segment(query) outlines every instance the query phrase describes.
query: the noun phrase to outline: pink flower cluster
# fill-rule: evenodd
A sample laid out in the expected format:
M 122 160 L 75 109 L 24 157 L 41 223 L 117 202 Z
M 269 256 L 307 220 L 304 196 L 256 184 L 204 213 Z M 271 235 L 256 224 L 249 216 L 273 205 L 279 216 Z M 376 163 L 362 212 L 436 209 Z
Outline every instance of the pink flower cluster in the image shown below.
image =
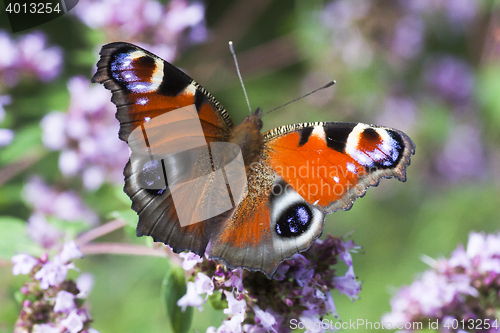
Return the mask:
M 83 305 L 82 301 L 88 294 L 92 286 L 92 278 L 88 275 L 82 274 L 76 281 L 66 280 L 68 271 L 76 267 L 71 261 L 72 259 L 84 257 L 73 241 L 65 244 L 61 252 L 50 260 L 47 254 L 42 255 L 39 259 L 25 253 L 16 255 L 11 259 L 14 265 L 12 271 L 14 275 L 23 274 L 29 274 L 32 280 L 24 285 L 20 290 L 23 296 L 22 307 L 19 317 L 15 324 L 14 333 L 57 333 L 64 332 L 75 333 L 79 332 L 86 333 L 99 333 L 94 329 L 89 327 L 92 319 L 88 311 Z
M 90 0 L 78 4 L 74 11 L 79 19 L 91 28 L 104 30 L 109 40 L 126 40 L 138 44 L 168 61 L 172 61 L 178 52 L 178 48 L 205 40 L 207 35 L 204 18 L 204 7 L 201 2 L 189 2 L 185 0 L 170 0 L 167 5 L 162 5 L 159 1 L 151 0 L 110 0 L 104 1 Z
M 58 76 L 61 70 L 62 64 L 62 50 L 58 47 L 48 47 L 45 34 L 39 32 L 35 32 L 28 34 L 22 36 L 16 40 L 11 39 L 6 31 L 0 30 L 0 50 L 2 50 L 0 57 L 0 83 L 8 87 L 12 87 L 18 84 L 21 76 L 26 75 L 34 76 L 43 81 L 48 81 L 52 80 Z
M 9 145 L 12 141 L 14 137 L 14 133 L 12 130 L 8 129 L 0 128 L 0 148 Z M 2 123 L 5 117 L 5 112 L 4 105 L 7 105 L 11 103 L 11 99 L 10 96 L 6 95 L 0 95 L 0 124 Z
M 449 259 L 434 260 L 426 258 L 434 269 L 425 272 L 409 286 L 402 287 L 391 301 L 392 312 L 386 314 L 383 318 L 386 327 L 390 325 L 395 328 L 397 323 L 433 322 L 437 320 L 442 326 L 440 328 L 441 332 L 451 332 L 450 325 L 455 321 L 455 330 L 460 327 L 462 331 L 475 332 L 500 332 L 500 319 L 498 315 L 500 307 L 500 235 L 486 234 L 471 232 L 466 251 L 461 245 L 452 253 Z M 487 318 L 490 323 L 490 328 L 483 327 L 476 329 L 468 327 L 471 321 L 476 323 L 478 319 L 484 323 Z M 411 332 L 410 329 L 402 332 Z
M 118 139 L 119 124 L 115 117 L 116 108 L 110 101 L 110 96 L 108 91 L 97 85 L 92 85 L 88 79 L 83 77 L 73 77 L 68 84 L 71 100 L 67 113 L 57 112 L 50 113 L 42 119 L 41 126 L 43 131 L 42 138 L 43 142 L 48 149 L 61 151 L 59 159 L 59 168 L 64 175 L 70 177 L 81 176 L 84 187 L 91 190 L 97 189 L 106 181 L 118 184 L 123 182 L 123 169 L 128 160 L 129 154 L 127 144 Z
M 398 2 L 398 10 L 397 20 L 388 35 L 377 37 L 390 53 L 389 55 L 395 60 L 389 65 L 400 65 L 403 61 L 411 60 L 420 55 L 425 46 L 426 33 L 433 28 L 425 25 L 430 16 L 445 16 L 448 20 L 441 20 L 444 24 L 448 23 L 456 31 L 462 29 L 475 20 L 479 11 L 479 1 L 475 0 L 409 0 Z M 360 28 L 364 25 L 357 24 L 369 18 L 372 13 L 372 9 L 379 7 L 375 1 L 364 1 L 360 3 L 344 0 L 329 2 L 321 14 L 320 20 L 327 28 L 331 29 L 332 37 L 332 48 L 331 52 L 337 55 L 349 66 L 363 68 L 371 64 L 375 50 L 368 41 L 366 29 Z M 387 15 L 388 23 L 392 19 Z
M 290 332 L 290 320 L 296 318 L 304 322 L 315 321 L 329 313 L 337 316 L 336 309 L 331 292 L 334 288 L 352 300 L 357 298 L 361 287 L 354 274 L 351 255 L 358 247 L 351 241 L 345 242 L 340 239 L 329 236 L 324 240 L 317 240 L 308 251 L 295 255 L 292 260 L 287 260 L 280 265 L 272 279 L 267 279 L 261 272 L 252 272 L 242 269 L 235 269 L 231 271 L 211 260 L 205 260 L 193 254 L 183 255 L 185 260 L 182 266 L 186 269 L 194 266 L 193 281 L 188 282 L 186 295 L 177 302 L 184 310 L 188 305 L 200 308 L 207 298 L 212 298 L 216 302 L 227 301 L 227 307 L 223 310 L 228 317 L 218 328 L 209 327 L 206 333 L 228 333 L 247 332 L 251 333 L 272 332 Z M 336 276 L 334 266 L 340 258 L 349 268 L 344 276 Z M 205 300 L 200 296 L 206 294 Z
M 8 33 L 0 29 L 0 70 L 0 124 L 4 120 L 5 116 L 4 106 L 10 104 L 11 100 L 10 96 L 2 95 L 4 88 L 11 88 L 18 84 L 22 77 L 35 77 L 43 81 L 49 81 L 54 79 L 60 74 L 62 65 L 62 49 L 54 46 L 50 47 L 47 46 L 46 37 L 42 32 L 35 32 L 21 36 L 16 40 L 11 39 Z M 8 145 L 14 140 L 14 133 L 11 129 L 0 128 L 0 148 Z
M 84 222 L 90 225 L 95 225 L 98 221 L 98 217 L 94 212 L 84 205 L 77 193 L 70 191 L 59 191 L 49 186 L 40 178 L 34 177 L 28 181 L 24 188 L 24 196 L 26 201 L 34 208 L 34 212 L 28 220 L 27 228 L 27 232 L 30 237 L 44 248 L 49 249 L 60 243 L 64 234 L 48 222 L 47 219 L 52 217 L 69 222 Z

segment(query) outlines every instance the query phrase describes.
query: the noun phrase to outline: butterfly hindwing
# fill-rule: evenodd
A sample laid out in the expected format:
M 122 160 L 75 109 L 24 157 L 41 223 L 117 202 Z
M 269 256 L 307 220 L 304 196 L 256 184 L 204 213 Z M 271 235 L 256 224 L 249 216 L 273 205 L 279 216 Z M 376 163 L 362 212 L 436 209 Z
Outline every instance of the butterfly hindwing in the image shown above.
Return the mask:
M 248 189 L 247 196 L 237 207 L 232 215 L 220 230 L 220 234 L 213 238 L 209 253 L 209 257 L 222 260 L 231 268 L 242 267 L 252 270 L 262 271 L 270 278 L 283 260 L 290 258 L 296 253 L 306 250 L 321 233 L 325 214 L 320 210 L 307 202 L 291 188 L 287 186 L 286 182 L 274 171 L 266 161 L 261 159 L 260 161 L 253 163 L 248 173 Z

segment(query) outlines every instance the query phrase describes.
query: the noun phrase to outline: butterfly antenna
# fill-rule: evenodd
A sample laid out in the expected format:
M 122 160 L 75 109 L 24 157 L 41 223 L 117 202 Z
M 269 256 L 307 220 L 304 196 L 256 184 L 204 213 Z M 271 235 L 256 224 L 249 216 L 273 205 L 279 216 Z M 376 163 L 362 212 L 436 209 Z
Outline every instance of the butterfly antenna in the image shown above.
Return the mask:
M 263 114 L 263 116 L 268 114 L 271 112 L 281 108 L 287 105 L 297 101 L 314 93 L 318 91 L 329 87 L 336 83 L 335 81 L 331 81 L 325 85 L 310 92 L 300 97 L 288 102 L 269 111 Z
M 242 78 L 239 68 L 238 62 L 237 59 L 233 46 L 233 42 L 231 41 L 229 41 L 229 47 L 231 52 L 233 56 L 236 67 L 237 73 L 244 92 L 248 107 L 249 107 L 250 113 L 252 113 L 252 111 L 248 97 L 244 84 Z

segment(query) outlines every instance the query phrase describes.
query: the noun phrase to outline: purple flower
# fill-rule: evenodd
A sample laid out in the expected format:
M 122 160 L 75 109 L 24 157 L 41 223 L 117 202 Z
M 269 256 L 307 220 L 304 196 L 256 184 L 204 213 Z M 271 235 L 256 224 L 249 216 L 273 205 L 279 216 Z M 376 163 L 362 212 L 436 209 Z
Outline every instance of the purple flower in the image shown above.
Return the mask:
M 75 242 L 74 241 L 70 241 L 66 243 L 65 243 L 62 251 L 58 255 L 54 257 L 54 260 L 58 260 L 62 263 L 66 264 L 73 259 L 77 258 L 81 258 L 83 257 L 83 253 L 79 250 Z
M 8 129 L 0 129 L 0 148 L 11 144 L 14 138 L 14 133 L 12 130 Z
M 424 32 L 425 28 L 423 20 L 419 17 L 415 15 L 409 15 L 402 18 L 396 23 L 394 35 L 390 47 L 393 55 L 404 60 L 411 59 L 418 55 L 421 51 L 424 37 Z
M 450 22 L 455 25 L 462 25 L 471 21 L 476 17 L 479 5 L 477 0 L 404 0 L 399 3 L 407 10 L 422 15 L 428 15 L 443 12 L 446 14 Z
M 469 22 L 475 18 L 478 10 L 479 5 L 477 0 L 447 0 L 442 2 L 449 18 L 452 23 L 458 23 Z
M 303 325 L 306 329 L 305 333 L 323 333 L 324 331 L 320 322 L 318 319 L 317 314 L 312 311 L 307 311 L 302 314 L 299 318 Z
M 231 275 L 230 278 L 223 284 L 227 287 L 232 287 L 236 288 L 240 292 L 244 290 L 242 275 L 243 275 L 243 270 L 241 269 L 237 269 L 233 270 Z
M 47 261 L 43 266 L 35 275 L 35 278 L 40 281 L 40 286 L 42 289 L 46 289 L 50 286 L 54 286 L 59 284 L 63 282 L 66 278 L 69 268 L 73 268 L 72 266 L 64 264 L 58 261 Z
M 459 125 L 453 127 L 445 144 L 436 161 L 438 170 L 444 178 L 451 182 L 457 182 L 475 178 L 479 178 L 484 177 L 485 161 L 480 131 L 472 125 Z
M 281 281 L 285 279 L 286 275 L 286 274 L 290 268 L 290 266 L 285 263 L 282 263 L 277 269 L 273 277 L 274 280 Z
M 426 79 L 432 90 L 436 92 L 444 99 L 457 105 L 462 105 L 469 102 L 474 86 L 473 72 L 469 64 L 462 60 L 451 56 L 441 56 L 434 60 L 427 66 Z
M 335 288 L 339 290 L 340 294 L 344 294 L 352 300 L 357 299 L 361 288 L 360 283 L 356 279 L 352 266 L 350 266 L 346 273 L 343 277 L 335 277 L 334 280 L 335 284 Z
M 461 245 L 454 251 L 449 259 L 440 259 L 432 262 L 433 269 L 425 272 L 409 286 L 402 287 L 391 300 L 392 312 L 387 314 L 382 318 L 384 322 L 394 324 L 398 322 L 437 321 L 441 323 L 455 319 L 460 320 L 476 319 L 477 318 L 495 320 L 493 309 L 498 309 L 500 305 L 498 297 L 500 290 L 500 280 L 498 279 L 500 270 L 500 249 L 498 245 L 500 241 L 500 234 L 494 235 L 485 235 L 472 232 L 470 236 L 466 252 Z M 497 329 L 491 329 L 486 332 L 497 332 Z M 449 332 L 441 326 L 441 332 Z M 426 263 L 431 261 L 427 258 Z
M 30 273 L 33 268 L 38 264 L 38 260 L 30 255 L 23 253 L 24 254 L 20 254 L 13 256 L 11 260 L 14 265 L 12 269 L 12 273 L 15 275 L 23 274 L 27 274 Z
M 356 23 L 356 21 L 366 16 L 370 8 L 370 2 L 354 2 L 346 0 L 339 0 L 328 3 L 320 18 L 322 24 L 331 31 L 331 52 L 335 54 L 347 65 L 354 68 L 365 68 L 371 64 L 373 56 L 373 51 L 368 41 L 364 38 L 362 33 Z
M 188 28 L 194 27 L 204 22 L 204 8 L 202 3 L 195 3 L 197 2 L 191 4 L 186 1 L 172 1 L 166 14 L 163 21 L 164 22 L 164 26 L 167 30 L 171 31 L 175 34 L 177 34 Z
M 91 317 L 83 302 L 79 300 L 84 289 L 80 290 L 78 288 L 81 283 L 76 283 L 72 280 L 66 280 L 67 273 L 70 268 L 76 269 L 73 263 L 63 263 L 61 258 L 74 258 L 78 254 L 74 246 L 68 243 L 58 256 L 57 254 L 51 261 L 46 253 L 39 258 L 27 258 L 15 257 L 13 261 L 25 262 L 35 260 L 37 265 L 32 268 L 37 273 L 29 275 L 31 280 L 20 287 L 23 299 L 21 311 L 15 325 L 14 332 L 76 332 L 99 333 L 90 328 Z M 90 288 L 87 286 L 87 293 Z
M 231 317 L 231 319 L 223 321 L 222 325 L 217 329 L 217 333 L 241 333 L 242 331 L 242 323 L 244 319 L 244 313 L 240 313 Z
M 189 270 L 193 268 L 197 263 L 203 262 L 203 258 L 202 258 L 196 254 L 191 252 L 183 252 L 179 254 L 179 257 L 184 259 L 182 266 L 184 270 Z
M 93 0 L 89 0 L 76 7 L 74 11 L 78 18 L 92 28 L 98 28 L 104 31 L 109 35 L 109 39 L 121 39 L 136 43 L 168 61 L 173 61 L 178 51 L 178 44 L 187 45 L 201 42 L 205 40 L 207 35 L 205 26 L 204 13 L 205 9 L 201 2 L 189 2 L 185 0 L 173 0 L 163 7 L 159 2 L 150 0 L 109 0 L 105 2 Z
M 2 51 L 0 54 L 0 71 L 4 70 L 7 68 L 13 67 L 17 57 L 17 49 L 14 41 L 10 38 L 8 33 L 0 29 L 0 48 Z
M 207 297 L 213 294 L 214 289 L 214 285 L 212 279 L 203 273 L 199 271 L 194 281 L 195 285 L 195 289 L 198 294 L 207 294 Z
M 377 123 L 396 128 L 407 133 L 412 130 L 418 113 L 418 109 L 414 100 L 409 97 L 393 95 L 388 95 L 384 103 L 383 113 L 377 117 Z
M 21 36 L 17 41 L 12 40 L 6 32 L 0 30 L 0 49 L 2 49 L 2 55 L 0 55 L 0 79 L 6 86 L 11 87 L 16 85 L 22 75 L 33 75 L 44 81 L 49 81 L 54 79 L 60 74 L 62 63 L 62 50 L 58 47 L 47 47 L 46 42 L 46 36 L 40 32 L 35 32 Z
M 54 307 L 54 312 L 64 312 L 68 313 L 72 310 L 76 308 L 75 303 L 75 295 L 64 290 L 60 290 L 62 291 L 59 291 L 56 297 L 56 301 Z
M 352 240 L 348 241 L 343 244 L 343 250 L 339 255 L 340 259 L 344 261 L 347 266 L 351 266 L 352 269 L 352 259 L 351 252 L 356 253 L 358 252 L 356 251 L 362 247 L 356 245 Z
M 34 326 L 33 333 L 60 333 L 60 329 L 53 324 L 38 324 Z
M 59 167 L 62 173 L 68 177 L 81 176 L 84 186 L 88 189 L 94 190 L 100 187 L 104 181 L 119 183 L 123 181 L 123 168 L 129 157 L 128 145 L 118 139 L 119 125 L 114 116 L 116 111 L 114 106 L 109 100 L 108 92 L 100 86 L 92 85 L 87 78 L 75 77 L 68 82 L 68 89 L 70 93 L 70 105 L 67 113 L 53 112 L 45 116 L 41 122 L 43 141 L 47 148 L 61 151 L 59 159 Z
M 33 206 L 35 211 L 47 215 L 53 215 L 60 219 L 67 221 L 84 221 L 90 224 L 95 224 L 98 220 L 96 214 L 86 207 L 79 197 L 76 192 L 70 191 L 64 191 L 60 192 L 50 187 L 38 177 L 34 177 L 28 181 L 23 190 L 25 199 Z
M 224 313 L 230 315 L 235 315 L 244 314 L 245 311 L 247 306 L 245 301 L 244 299 L 238 300 L 234 297 L 233 293 L 225 291 L 225 295 L 228 302 L 228 308 L 224 309 Z
M 79 298 L 86 298 L 89 294 L 93 287 L 94 283 L 94 279 L 91 273 L 83 273 L 77 278 L 76 283 L 76 285 L 80 293 L 76 296 Z
M 192 275 L 195 284 L 201 282 L 199 272 L 207 276 L 205 280 L 213 283 L 214 294 L 209 297 L 220 297 L 221 292 L 228 303 L 228 307 L 223 311 L 228 317 L 218 328 L 212 327 L 208 328 L 206 332 L 250 332 L 255 333 L 274 332 L 285 333 L 290 332 L 290 320 L 305 317 L 317 322 L 319 318 L 329 313 L 337 316 L 336 308 L 331 292 L 337 283 L 341 292 L 355 299 L 360 291 L 360 286 L 353 273 L 351 252 L 355 252 L 359 247 L 351 241 L 344 242 L 340 239 L 329 236 L 324 240 L 317 240 L 308 251 L 295 255 L 292 260 L 286 260 L 279 266 L 273 279 L 269 280 L 261 272 L 252 272 L 242 269 L 236 269 L 230 270 L 212 260 L 205 260 L 195 265 Z M 335 265 L 339 259 L 344 260 L 350 268 L 347 274 L 338 280 L 335 279 Z M 200 302 L 199 296 L 193 295 L 196 300 Z M 188 282 L 188 286 L 194 282 Z
M 39 212 L 35 212 L 28 220 L 27 233 L 31 239 L 35 241 L 43 247 L 49 249 L 56 245 L 60 243 L 63 235 L 64 234 L 47 222 L 45 215 Z
M 83 328 L 84 323 L 80 315 L 78 314 L 76 308 L 69 313 L 68 317 L 61 321 L 60 325 L 64 327 L 71 333 L 76 333 L 80 332 Z
M 187 306 L 199 307 L 198 308 L 201 312 L 203 308 L 202 309 L 203 300 L 196 291 L 196 287 L 194 282 L 188 282 L 187 287 L 187 293 L 183 297 L 178 300 L 177 305 L 177 306 L 181 307 L 183 312 L 184 312 Z
M 0 129 L 0 148 L 8 145 L 12 142 L 14 137 L 14 133 L 12 130 L 8 129 Z M 5 116 L 5 111 L 3 106 L 6 105 L 10 104 L 11 101 L 10 96 L 6 95 L 2 95 L 4 96 L 0 96 L 0 123 L 2 122 Z M 0 48 L 2 43 L 1 39 L 2 37 L 0 33 Z M 1 57 L 0 60 L 1 62 Z
M 41 126 L 43 131 L 42 136 L 42 140 L 44 144 L 48 149 L 55 150 L 60 150 L 65 146 L 67 142 L 64 130 L 66 117 L 64 113 L 60 112 L 52 112 L 47 115 L 43 118 L 41 122 Z
M 62 59 L 62 50 L 58 47 L 54 47 L 46 48 L 46 36 L 40 32 L 34 32 L 20 38 L 18 42 L 19 56 L 17 60 L 19 62 L 19 66 L 25 69 L 31 70 L 43 81 L 50 81 L 57 77 L 61 71 Z
M 277 331 L 272 326 L 276 324 L 276 320 L 274 316 L 270 313 L 266 311 L 261 310 L 258 306 L 254 305 L 253 309 L 255 313 L 256 323 L 262 325 L 263 328 L 269 331 L 271 330 L 273 331 Z

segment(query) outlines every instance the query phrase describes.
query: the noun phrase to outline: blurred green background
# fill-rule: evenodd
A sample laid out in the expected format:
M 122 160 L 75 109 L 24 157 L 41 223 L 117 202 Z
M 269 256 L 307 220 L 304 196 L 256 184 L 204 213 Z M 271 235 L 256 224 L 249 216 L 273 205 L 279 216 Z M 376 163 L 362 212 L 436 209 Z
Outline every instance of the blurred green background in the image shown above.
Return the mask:
M 374 322 L 390 309 L 389 299 L 396 288 L 410 283 L 418 273 L 429 267 L 420 260 L 422 255 L 438 258 L 449 255 L 460 243 L 465 244 L 470 231 L 498 232 L 500 219 L 500 11 L 499 2 L 478 0 L 424 1 L 320 1 L 222 0 L 201 2 L 204 16 L 197 27 L 198 36 L 191 34 L 196 27 L 189 27 L 172 37 L 151 37 L 154 33 L 169 32 L 162 16 L 156 27 L 126 29 L 138 22 L 106 23 L 93 27 L 77 9 L 96 2 L 112 11 L 118 1 L 81 1 L 69 14 L 30 30 L 11 34 L 3 7 L 0 3 L 0 30 L 15 42 L 35 30 L 46 34 L 47 45 L 60 47 L 63 52 L 60 74 L 49 80 L 32 75 L 29 68 L 20 69 L 20 79 L 13 84 L 5 78 L 12 73 L 12 68 L 1 67 L 4 50 L 0 48 L 0 95 L 10 96 L 0 128 L 13 130 L 13 141 L 0 149 L 0 215 L 27 221 L 34 209 L 23 193 L 26 182 L 35 174 L 59 190 L 74 190 L 103 223 L 110 220 L 109 212 L 129 209 L 128 199 L 121 193 L 122 183 L 107 180 L 96 188 L 86 189 L 79 174 L 69 177 L 61 173 L 59 161 L 61 149 L 49 150 L 42 142 L 41 118 L 54 110 L 65 112 L 72 103 L 67 84 L 71 77 L 82 75 L 90 81 L 101 44 L 118 40 L 152 45 L 167 42 L 177 46 L 171 60 L 209 91 L 225 106 L 236 124 L 249 113 L 227 44 L 231 39 L 234 43 L 251 105 L 268 110 L 285 103 L 332 80 L 336 80 L 335 86 L 287 106 L 263 118 L 265 131 L 291 123 L 321 121 L 356 121 L 398 128 L 408 134 L 416 144 L 416 153 L 407 171 L 407 181 L 383 180 L 377 188 L 370 189 L 348 212 L 341 211 L 328 216 L 324 232 L 339 236 L 353 232 L 349 237 L 362 247 L 360 253 L 353 256 L 355 273 L 362 282 L 361 298 L 353 302 L 343 295 L 333 294 L 340 319 L 344 321 L 363 319 Z M 145 256 L 89 255 L 75 263 L 81 271 L 93 273 L 96 284 L 88 300 L 95 328 L 101 332 L 171 332 L 160 293 L 161 283 L 169 263 L 166 259 Z M 26 280 L 25 276 L 12 277 L 10 257 L 21 245 L 30 243 L 23 231 L 8 229 L 4 217 L 0 226 L 0 305 L 0 332 L 11 332 L 20 308 L 13 296 Z M 193 328 L 202 333 L 209 326 L 219 326 L 224 314 L 205 304 L 204 311 L 194 315 Z M 128 226 L 104 237 L 98 241 L 150 245 L 150 239 L 135 239 L 133 227 Z M 94 99 L 81 96 L 81 103 L 92 103 Z M 169 9 L 168 0 L 160 5 Z

